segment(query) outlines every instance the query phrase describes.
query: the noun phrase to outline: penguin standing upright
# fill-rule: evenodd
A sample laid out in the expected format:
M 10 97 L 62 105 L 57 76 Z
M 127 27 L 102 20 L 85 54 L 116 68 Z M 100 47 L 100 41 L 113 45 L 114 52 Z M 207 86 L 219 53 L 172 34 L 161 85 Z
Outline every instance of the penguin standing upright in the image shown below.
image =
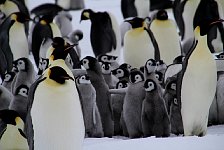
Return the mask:
M 96 102 L 96 91 L 91 82 L 88 76 L 89 75 L 84 74 L 77 77 L 76 78 L 76 84 L 80 95 L 80 99 L 82 107 L 83 114 L 85 126 L 85 132 L 86 136 L 84 137 L 99 137 L 97 138 L 103 137 L 104 133 L 103 134 L 103 129 L 102 125 L 101 118 Z
M 181 102 L 181 112 L 183 123 L 184 131 L 184 135 L 187 136 L 192 135 L 203 136 L 206 134 L 207 128 L 209 109 L 214 98 L 216 89 L 217 79 L 217 70 L 215 61 L 208 47 L 207 42 L 207 34 L 212 25 L 216 24 L 221 23 L 222 20 L 216 20 L 205 20 L 200 22 L 194 30 L 196 41 L 195 45 L 191 49 L 185 59 L 183 63 L 183 67 L 181 73 L 178 78 L 177 85 L 178 83 L 177 90 L 177 96 L 178 102 Z
M 7 17 L 5 21 L 1 24 L 0 29 L 0 43 L 1 47 L 0 54 L 1 58 L 0 65 L 1 75 L 5 73 L 5 71 L 11 71 L 12 67 L 12 61 L 17 59 L 21 57 L 27 57 L 28 59 L 29 54 L 27 37 L 26 37 L 24 25 L 23 23 L 28 21 L 30 20 L 29 16 L 26 16 L 25 14 L 18 12 L 14 13 L 13 13 L 8 17 Z
M 121 43 L 121 39 L 119 26 L 116 19 L 113 14 L 112 14 L 108 12 L 94 12 L 94 11 L 90 9 L 86 9 L 82 11 L 81 16 L 81 21 L 90 19 L 91 23 L 91 27 L 90 36 L 91 44 L 94 54 L 96 57 L 102 54 L 108 54 L 112 55 L 117 56 L 121 59 L 119 56 L 120 56 Z
M 131 0 L 133 1 L 127 0 L 121 0 L 121 9 L 124 20 L 125 18 L 134 17 L 139 17 L 144 18 L 149 16 L 150 8 L 150 0 Z
M 124 99 L 123 110 L 123 116 L 124 122 L 126 126 L 128 134 L 130 138 L 138 138 L 142 136 L 142 131 L 141 116 L 142 104 L 143 100 L 145 97 L 145 91 L 143 86 L 144 84 L 144 76 L 139 69 L 135 69 L 131 71 L 130 76 L 130 82 L 127 88 L 127 91 Z
M 3 123 L 5 127 L 4 127 L 3 131 L 0 131 L 0 149 L 5 150 L 13 150 L 17 149 L 22 150 L 29 150 L 29 148 L 27 140 L 25 135 L 23 131 L 24 129 L 24 122 L 20 117 L 20 116 L 16 111 L 12 110 L 5 109 L 0 111 L 0 118 Z
M 104 79 L 100 65 L 96 58 L 89 56 L 85 56 L 81 61 L 82 66 L 87 70 L 87 73 L 90 78 L 90 80 L 96 91 L 96 100 L 97 104 L 101 117 L 103 127 L 104 135 L 104 136 L 108 137 L 112 137 L 114 133 L 114 129 L 113 116 L 112 109 L 111 96 L 109 92 L 109 88 Z
M 130 20 L 126 20 L 132 25 L 132 29 L 127 32 L 126 33 L 124 39 L 124 48 L 123 52 L 124 62 L 129 64 L 133 67 L 139 68 L 139 67 L 143 66 L 148 59 L 151 58 L 158 60 L 160 59 L 160 57 L 158 45 L 154 36 L 150 29 L 147 29 L 145 26 L 144 19 L 136 17 Z
M 168 65 L 172 63 L 174 59 L 175 58 L 180 55 L 181 55 L 181 46 L 178 33 L 177 32 L 176 24 L 175 24 L 173 20 L 169 19 L 168 16 L 167 12 L 164 10 L 159 10 L 156 15 L 156 19 L 154 19 L 150 25 L 150 28 L 154 35 L 159 47 L 160 53 L 160 59 L 162 59 Z
M 74 149 L 81 150 L 85 132 L 84 125 L 83 116 L 80 102 L 79 97 L 74 80 L 73 75 L 65 70 L 59 66 L 53 65 L 45 71 L 44 75 L 32 85 L 30 89 L 28 98 L 29 102 L 28 109 L 28 130 L 27 135 L 29 143 L 30 149 L 53 149 L 57 150 L 62 149 L 67 150 Z M 59 121 L 59 118 L 63 118 L 63 121 Z
M 10 91 L 11 91 L 11 85 L 14 78 L 16 74 L 14 73 L 16 72 L 7 72 L 4 77 L 4 79 L 2 83 L 2 85 Z

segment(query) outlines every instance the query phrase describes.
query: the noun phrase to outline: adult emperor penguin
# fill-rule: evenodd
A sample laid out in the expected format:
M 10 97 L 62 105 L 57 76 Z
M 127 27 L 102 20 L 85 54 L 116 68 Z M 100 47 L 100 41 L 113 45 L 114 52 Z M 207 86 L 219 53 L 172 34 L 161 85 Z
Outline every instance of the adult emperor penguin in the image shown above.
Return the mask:
M 48 68 L 40 78 L 31 86 L 28 97 L 29 102 L 28 106 L 27 125 L 27 136 L 29 144 L 30 149 L 52 149 L 57 150 L 62 149 L 67 150 L 74 149 L 81 150 L 85 134 L 85 130 L 82 111 L 78 93 L 76 87 L 73 76 L 71 73 L 59 66 L 53 65 Z M 63 119 L 63 121 L 58 121 L 58 117 Z M 51 104 L 54 103 L 54 105 Z
M 182 70 L 177 82 L 178 86 L 177 87 L 177 98 L 180 103 L 181 101 L 181 111 L 185 136 L 195 135 L 199 136 L 203 136 L 207 133 L 207 128 L 209 109 L 211 105 L 215 95 L 217 80 L 217 70 L 215 61 L 208 47 L 207 42 L 207 34 L 212 25 L 222 22 L 224 20 L 218 20 L 204 20 L 198 24 L 194 31 L 196 40 L 196 42 L 189 52 L 184 61 Z
M 147 17 L 149 16 L 150 8 L 150 0 L 131 0 L 133 1 L 127 0 L 121 0 L 121 9 L 124 20 L 125 18 L 134 17 L 138 17 L 136 16 L 143 18 Z
M 29 148 L 27 140 L 25 135 L 23 131 L 24 129 L 24 123 L 20 116 L 16 111 L 12 110 L 5 109 L 0 111 L 0 117 L 1 121 L 5 124 L 5 127 L 3 131 L 0 131 L 0 149 L 5 150 L 19 149 L 20 150 L 29 150 Z
M 1 49 L 0 51 L 1 61 L 0 67 L 1 65 L 1 74 L 5 72 L 3 71 L 11 71 L 12 67 L 12 61 L 17 59 L 21 57 L 27 57 L 28 59 L 29 54 L 27 37 L 26 37 L 24 25 L 23 23 L 28 21 L 30 20 L 29 16 L 26 16 L 25 14 L 18 12 L 14 12 L 16 13 L 12 13 L 8 18 L 7 16 L 6 20 L 1 24 L 0 29 L 0 33 Z
M 96 57 L 102 54 L 108 54 L 116 56 L 119 56 L 118 60 L 122 58 L 119 57 L 120 56 L 121 43 L 121 39 L 119 25 L 116 19 L 112 13 L 106 12 L 94 12 L 94 11 L 90 9 L 86 9 L 82 11 L 81 16 L 81 21 L 90 19 L 91 23 L 91 27 L 90 36 L 91 44 L 94 54 Z
M 144 82 L 144 76 L 141 71 L 137 69 L 133 69 L 130 74 L 130 82 L 127 88 L 126 94 L 124 99 L 123 110 L 123 118 L 130 138 L 138 138 L 142 136 L 142 130 L 141 117 L 142 103 L 145 97 Z
M 124 48 L 123 52 L 124 62 L 129 64 L 133 67 L 139 68 L 139 67 L 143 66 L 148 59 L 151 58 L 158 60 L 160 59 L 160 57 L 158 45 L 154 36 L 150 29 L 147 29 L 145 25 L 146 25 L 144 19 L 136 17 L 130 20 L 126 20 L 132 25 L 132 29 L 127 32 L 126 33 L 124 39 Z
M 181 55 L 181 46 L 178 33 L 177 34 L 177 30 L 176 25 L 174 21 L 168 18 L 168 15 L 166 11 L 164 10 L 159 10 L 156 15 L 156 19 L 154 19 L 150 25 L 150 28 L 154 35 L 159 47 L 160 53 L 160 59 L 161 59 L 168 65 L 172 63 L 174 59 L 175 58 L 180 55 Z M 173 38 L 170 38 L 171 37 Z
M 104 79 L 100 65 L 96 58 L 89 56 L 85 56 L 81 61 L 82 66 L 87 70 L 87 73 L 90 78 L 90 80 L 96 91 L 96 100 L 97 104 L 101 117 L 103 127 L 104 135 L 104 136 L 108 137 L 112 137 L 114 132 L 114 128 L 113 117 L 112 109 L 111 96 L 109 92 L 109 88 Z

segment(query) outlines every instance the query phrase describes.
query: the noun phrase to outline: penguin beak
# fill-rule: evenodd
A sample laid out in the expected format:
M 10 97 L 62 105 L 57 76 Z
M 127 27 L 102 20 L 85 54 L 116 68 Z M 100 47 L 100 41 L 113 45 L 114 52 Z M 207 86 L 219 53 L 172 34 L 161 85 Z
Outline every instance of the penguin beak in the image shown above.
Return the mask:
M 73 45 L 69 45 L 64 51 L 70 50 L 72 48 L 77 45 L 79 44 L 71 44 Z
M 74 79 L 68 75 L 66 76 L 62 76 L 63 79 L 68 80 L 70 79 L 74 81 Z

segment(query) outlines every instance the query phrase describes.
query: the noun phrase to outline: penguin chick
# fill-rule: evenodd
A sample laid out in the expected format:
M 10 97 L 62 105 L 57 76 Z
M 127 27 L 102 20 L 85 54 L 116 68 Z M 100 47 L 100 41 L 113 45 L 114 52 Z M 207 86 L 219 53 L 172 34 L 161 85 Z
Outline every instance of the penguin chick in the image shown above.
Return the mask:
M 112 104 L 114 117 L 114 134 L 115 136 L 118 135 L 122 136 L 123 135 L 123 131 L 122 126 L 120 122 L 121 118 L 121 114 L 123 110 L 123 106 L 125 94 L 112 94 L 111 96 L 112 100 Z M 128 81 L 122 80 L 120 81 L 118 81 L 116 85 L 116 89 L 127 88 L 128 86 Z
M 156 62 L 156 71 L 158 72 L 162 72 L 160 73 L 164 74 L 167 68 L 167 66 L 164 62 L 163 60 L 160 60 Z
M 103 137 L 104 133 L 103 134 L 103 129 L 100 115 L 96 102 L 96 92 L 94 87 L 93 87 L 89 78 L 87 75 L 81 75 L 76 78 L 76 84 L 79 92 L 82 108 L 84 120 L 86 137 L 96 137 L 98 138 Z
M 130 64 L 124 63 L 122 64 L 118 67 L 123 68 L 124 68 L 128 70 L 130 72 L 132 68 L 132 66 Z
M 130 73 L 128 69 L 124 67 L 119 66 L 118 68 L 111 71 L 112 72 L 112 76 L 113 75 L 118 79 L 120 80 L 118 81 L 126 80 L 124 81 L 129 81 L 129 75 Z
M 158 71 L 156 71 L 155 74 L 155 76 L 158 82 L 162 88 L 163 90 L 164 86 L 165 86 L 163 81 L 164 75 L 162 72 Z
M 90 78 L 90 80 L 92 84 L 96 91 L 96 101 L 101 117 L 104 132 L 104 136 L 109 137 L 113 136 L 114 133 L 113 128 L 114 128 L 112 106 L 111 100 L 111 96 L 109 92 L 109 88 L 104 79 L 100 65 L 96 58 L 90 56 L 86 56 L 81 60 L 81 64 L 87 71 L 87 73 Z
M 145 99 L 144 99 L 142 107 L 142 117 L 141 115 L 142 126 L 144 137 L 146 137 L 154 135 L 157 137 L 166 137 L 170 136 L 170 122 L 169 118 L 165 104 L 164 100 L 160 95 L 158 89 L 157 83 L 153 80 L 151 79 L 147 79 L 144 84 L 144 86 L 146 93 Z
M 142 106 L 142 102 L 145 97 L 145 91 L 143 87 L 144 83 L 144 76 L 140 70 L 136 69 L 135 69 L 131 71 L 130 76 L 130 82 L 128 88 L 127 86 L 127 91 L 124 99 L 123 110 L 123 118 L 130 138 L 138 138 L 142 136 L 141 114 Z
M 170 115 L 171 129 L 171 133 L 175 134 L 176 135 L 182 134 L 184 133 L 183 126 L 182 118 L 181 113 L 180 106 L 180 102 L 178 102 L 176 95 L 173 95 L 172 99 L 171 100 L 170 111 Z
M 25 123 L 26 119 L 27 111 L 28 102 L 28 98 L 27 100 L 29 88 L 27 85 L 21 84 L 23 85 L 18 86 L 15 91 L 14 97 L 10 103 L 9 108 L 11 110 L 16 110 L 14 111 L 18 112 L 21 117 L 21 118 Z
M 42 75 L 44 71 L 48 68 L 49 64 L 49 59 L 45 58 L 43 58 L 41 57 L 40 59 L 38 71 L 37 75 L 40 76 Z
M 217 55 L 214 55 L 219 59 L 224 59 L 224 52 L 221 53 Z
M 117 61 L 117 58 L 119 57 L 116 56 L 104 54 L 100 55 L 97 57 L 99 63 L 103 62 L 107 62 L 111 64 L 112 70 L 116 69 L 120 66 L 119 65 Z
M 2 83 L 2 85 L 10 91 L 11 91 L 11 85 L 14 78 L 16 74 L 15 72 L 7 72 L 5 75 L 4 79 Z
M 13 94 L 6 88 L 2 85 L 0 85 L 0 110 L 7 109 L 8 109 L 9 106 L 11 101 L 13 98 Z
M 81 58 L 81 49 L 79 45 L 79 40 L 80 42 L 83 38 L 83 32 L 81 30 L 77 29 L 78 30 L 75 30 L 68 35 L 68 38 L 71 43 L 76 44 L 77 44 L 74 48 L 79 58 Z
M 112 72 L 112 67 L 110 63 L 106 62 L 102 62 L 101 64 L 101 68 L 103 76 L 105 80 L 105 81 L 109 87 L 111 89 L 115 88 L 115 86 L 117 82 L 118 78 L 117 80 L 116 77 L 112 75 L 111 70 Z
M 0 117 L 1 121 L 5 124 L 5 127 L 3 131 L 1 131 L 0 136 L 1 134 L 0 144 L 0 148 L 3 150 L 9 150 L 16 149 L 27 150 L 29 149 L 26 137 L 23 131 L 24 129 L 24 123 L 20 116 L 16 111 L 4 109 L 0 111 Z

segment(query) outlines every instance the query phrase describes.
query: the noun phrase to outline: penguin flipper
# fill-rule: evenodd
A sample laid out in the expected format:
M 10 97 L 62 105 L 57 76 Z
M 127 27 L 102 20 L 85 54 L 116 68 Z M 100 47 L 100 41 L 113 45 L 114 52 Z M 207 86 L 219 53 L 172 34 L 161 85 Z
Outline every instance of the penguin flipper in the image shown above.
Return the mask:
M 81 69 L 81 63 L 80 65 L 79 60 L 80 62 L 79 57 L 76 52 L 74 48 L 72 48 L 69 52 L 71 58 L 73 63 L 73 69 Z
M 3 135 L 6 130 L 7 126 L 2 120 L 0 123 L 0 141 Z
M 4 76 L 6 71 L 7 71 L 8 66 L 7 65 L 7 59 L 6 59 L 4 54 L 0 48 L 0 59 L 1 57 L 0 62 L 0 76 L 2 79 L 3 80 L 4 80 Z
M 29 147 L 30 150 L 34 150 L 34 139 L 33 141 L 34 135 L 33 126 L 32 122 L 31 113 L 32 106 L 34 98 L 35 91 L 40 82 L 41 82 L 47 78 L 45 76 L 43 79 L 43 75 L 39 77 L 30 87 L 28 97 L 27 115 L 26 120 L 25 127 L 25 131 Z

